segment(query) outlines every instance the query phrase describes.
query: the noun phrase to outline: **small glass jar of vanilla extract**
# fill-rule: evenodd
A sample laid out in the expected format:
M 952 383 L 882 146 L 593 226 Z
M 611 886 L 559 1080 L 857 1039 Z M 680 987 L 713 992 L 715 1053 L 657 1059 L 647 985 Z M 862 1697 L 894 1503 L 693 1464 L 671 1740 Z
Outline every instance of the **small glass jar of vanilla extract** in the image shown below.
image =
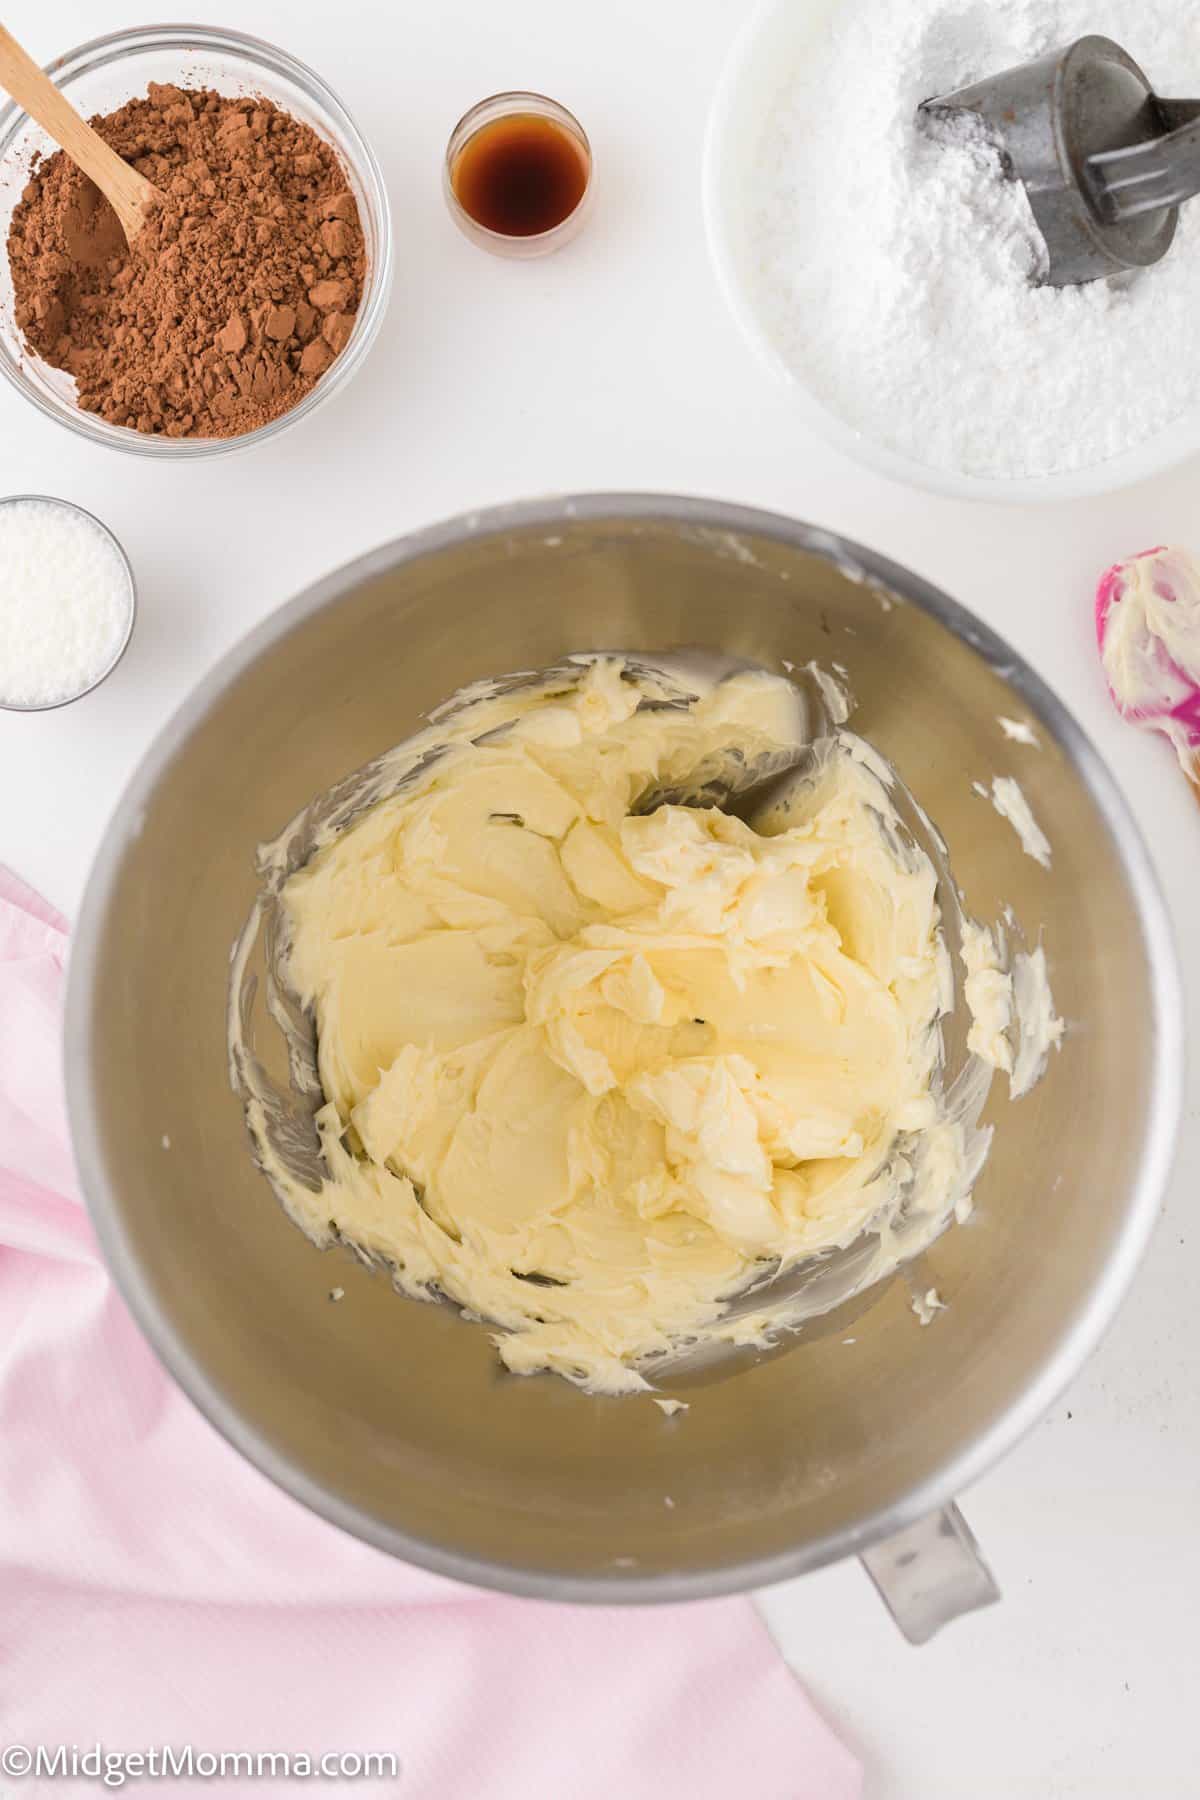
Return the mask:
M 487 98 L 464 115 L 450 136 L 444 167 L 444 190 L 451 214 L 468 239 L 497 255 L 518 258 L 538 257 L 559 249 L 577 234 L 587 214 L 592 188 L 592 153 L 585 131 L 570 111 L 545 96 L 528 92 L 509 92 Z

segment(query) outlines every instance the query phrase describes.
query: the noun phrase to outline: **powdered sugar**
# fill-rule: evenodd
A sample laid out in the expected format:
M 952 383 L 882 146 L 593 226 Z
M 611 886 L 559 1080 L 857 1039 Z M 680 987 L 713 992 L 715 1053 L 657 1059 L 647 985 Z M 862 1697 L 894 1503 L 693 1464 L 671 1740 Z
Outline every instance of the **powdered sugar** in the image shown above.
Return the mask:
M 0 705 L 35 708 L 78 696 L 101 678 L 117 658 L 128 633 L 133 601 L 128 570 L 112 539 L 94 520 L 71 506 L 31 497 L 0 503 Z
M 786 73 L 760 147 L 755 234 L 763 319 L 789 367 L 831 411 L 875 440 L 929 465 L 981 476 L 1012 477 L 1086 467 L 1145 440 L 1200 399 L 1200 200 L 1183 209 L 1174 245 L 1162 263 L 1145 271 L 1066 290 L 1033 285 L 1044 249 L 1021 184 L 1003 179 L 997 153 L 977 134 L 937 141 L 916 123 L 917 104 L 1094 32 L 1112 36 L 1140 62 L 1161 93 L 1180 97 L 1200 90 L 1200 29 L 1194 9 L 1167 0 L 839 0 L 801 65 Z

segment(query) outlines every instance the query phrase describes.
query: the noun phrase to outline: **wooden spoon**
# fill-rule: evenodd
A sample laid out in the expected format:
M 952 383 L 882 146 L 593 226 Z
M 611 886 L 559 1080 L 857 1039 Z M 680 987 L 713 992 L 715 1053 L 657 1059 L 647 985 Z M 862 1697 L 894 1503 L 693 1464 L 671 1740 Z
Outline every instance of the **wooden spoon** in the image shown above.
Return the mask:
M 1 24 L 0 27 L 0 85 L 54 140 L 101 192 L 116 214 L 128 244 L 132 245 L 148 214 L 163 201 L 162 192 L 115 153 Z

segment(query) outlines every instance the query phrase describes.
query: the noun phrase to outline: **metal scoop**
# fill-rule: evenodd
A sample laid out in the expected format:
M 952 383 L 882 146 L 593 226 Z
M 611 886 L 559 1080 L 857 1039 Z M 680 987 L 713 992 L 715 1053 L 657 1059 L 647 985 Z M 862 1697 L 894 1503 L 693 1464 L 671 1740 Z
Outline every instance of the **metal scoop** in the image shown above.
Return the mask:
M 1023 182 L 1048 252 L 1048 267 L 1039 279 L 1052 286 L 1072 285 L 1151 265 L 1165 256 L 1175 233 L 1180 203 L 1200 192 L 1200 100 L 1165 100 L 1157 96 L 1139 66 L 1113 40 L 1091 34 L 1062 49 L 942 97 L 925 100 L 918 110 L 923 118 L 952 124 L 973 114 L 1000 153 L 1005 173 Z

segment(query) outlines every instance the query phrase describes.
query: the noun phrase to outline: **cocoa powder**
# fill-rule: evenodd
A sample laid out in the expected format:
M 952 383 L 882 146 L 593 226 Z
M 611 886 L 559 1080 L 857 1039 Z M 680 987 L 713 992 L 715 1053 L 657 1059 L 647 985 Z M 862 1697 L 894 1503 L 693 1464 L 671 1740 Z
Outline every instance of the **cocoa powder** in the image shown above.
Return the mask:
M 8 244 L 18 326 L 35 354 L 75 378 L 80 406 L 115 424 L 165 436 L 228 437 L 252 431 L 289 410 L 308 393 L 350 339 L 366 273 L 366 254 L 357 208 L 335 151 L 310 128 L 262 98 L 231 98 L 208 90 L 151 84 L 147 95 L 91 122 L 115 150 L 152 181 L 165 196 L 129 248 L 111 207 L 61 151 L 36 168 L 11 222 Z

